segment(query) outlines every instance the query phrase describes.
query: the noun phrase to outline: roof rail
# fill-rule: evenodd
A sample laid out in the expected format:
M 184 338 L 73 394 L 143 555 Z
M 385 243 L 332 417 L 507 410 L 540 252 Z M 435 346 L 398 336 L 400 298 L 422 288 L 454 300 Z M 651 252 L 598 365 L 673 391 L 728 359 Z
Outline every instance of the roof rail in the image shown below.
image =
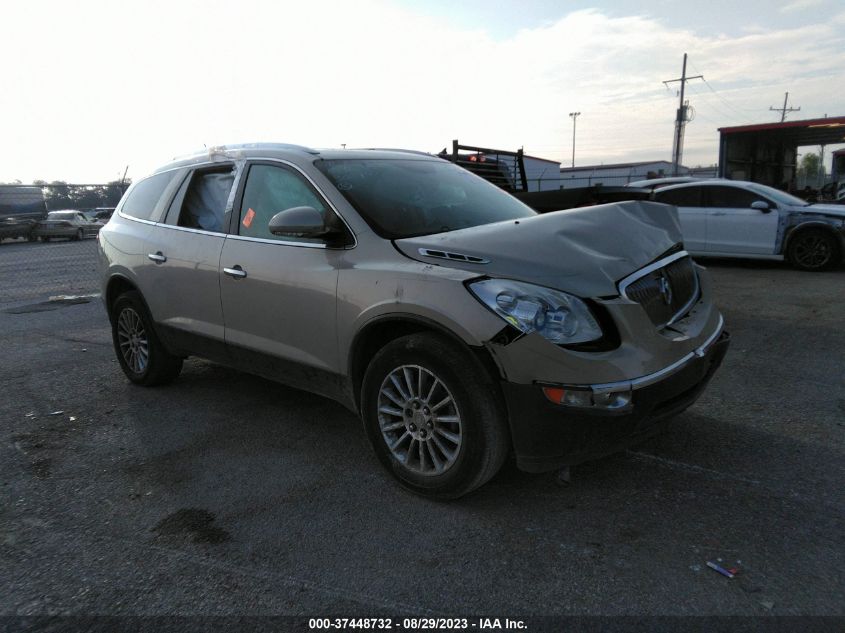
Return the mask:
M 390 151 L 402 153 L 406 153 L 425 156 L 429 157 L 433 155 L 428 152 L 398 148 L 367 147 L 369 148 L 359 148 L 368 151 Z
M 211 157 L 217 155 L 227 156 L 229 152 L 233 153 L 244 150 L 295 150 L 302 151 L 313 154 L 318 154 L 318 151 L 309 147 L 293 144 L 266 142 L 257 142 L 255 143 L 249 143 L 229 144 L 209 147 L 186 154 L 174 157 L 172 160 L 177 161 L 207 156 Z

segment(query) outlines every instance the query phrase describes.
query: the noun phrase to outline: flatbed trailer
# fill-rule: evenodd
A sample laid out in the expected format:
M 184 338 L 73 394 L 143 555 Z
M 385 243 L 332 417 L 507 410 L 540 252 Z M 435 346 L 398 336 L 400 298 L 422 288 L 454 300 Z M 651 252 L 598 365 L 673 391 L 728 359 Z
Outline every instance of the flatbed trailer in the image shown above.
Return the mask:
M 530 191 L 525 167 L 523 150 L 509 151 L 460 144 L 454 140 L 451 153 L 444 150 L 437 155 L 458 165 L 498 186 L 540 213 L 546 213 L 565 209 L 630 200 L 646 200 L 650 198 L 650 190 L 631 187 L 607 186 L 599 184 L 587 187 Z

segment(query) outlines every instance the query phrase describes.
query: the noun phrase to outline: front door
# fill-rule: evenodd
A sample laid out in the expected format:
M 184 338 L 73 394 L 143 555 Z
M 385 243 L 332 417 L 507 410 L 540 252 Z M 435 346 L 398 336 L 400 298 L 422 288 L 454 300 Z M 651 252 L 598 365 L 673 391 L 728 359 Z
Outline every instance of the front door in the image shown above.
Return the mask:
M 276 162 L 257 162 L 249 165 L 241 199 L 235 214 L 236 222 L 225 242 L 220 262 L 220 282 L 227 348 L 236 363 L 250 371 L 318 392 L 331 393 L 334 387 L 322 383 L 339 374 L 336 329 L 336 295 L 339 261 L 343 256 L 343 249 L 330 248 L 322 239 L 275 236 L 268 230 L 269 221 L 279 211 L 298 206 L 311 206 L 327 216 L 333 212 L 326 201 L 307 179 L 294 167 Z
M 707 251 L 711 253 L 772 255 L 775 251 L 775 244 L 779 220 L 779 215 L 775 204 L 750 191 L 737 187 L 719 185 L 705 187 L 707 211 Z M 764 201 L 769 207 L 763 210 L 751 207 L 753 202 Z

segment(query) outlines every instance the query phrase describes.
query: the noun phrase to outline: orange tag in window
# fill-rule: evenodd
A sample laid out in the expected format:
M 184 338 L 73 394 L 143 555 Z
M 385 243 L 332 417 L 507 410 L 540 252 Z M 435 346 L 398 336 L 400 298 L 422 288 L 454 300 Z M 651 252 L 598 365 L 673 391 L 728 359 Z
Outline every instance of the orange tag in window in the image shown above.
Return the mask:
M 243 219 L 242 223 L 246 228 L 250 227 L 254 218 L 256 214 L 252 208 L 249 208 Z

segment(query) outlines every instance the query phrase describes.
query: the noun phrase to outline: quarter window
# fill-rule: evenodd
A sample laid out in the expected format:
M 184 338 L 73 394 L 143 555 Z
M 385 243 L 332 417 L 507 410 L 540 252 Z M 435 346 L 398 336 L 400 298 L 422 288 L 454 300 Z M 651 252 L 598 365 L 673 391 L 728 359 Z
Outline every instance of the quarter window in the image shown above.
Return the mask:
M 673 205 L 679 207 L 701 207 L 701 187 L 696 186 L 694 187 L 684 187 L 655 193 L 654 199 L 658 202 Z
M 135 218 L 149 220 L 167 186 L 173 178 L 173 172 L 164 172 L 139 181 L 131 190 L 121 208 L 121 213 Z
M 326 220 L 328 211 L 326 205 L 308 183 L 298 174 L 287 168 L 258 164 L 250 167 L 245 186 L 239 221 L 239 234 L 243 236 L 287 241 L 322 242 L 319 238 L 299 238 L 287 236 L 277 236 L 269 232 L 268 226 L 272 217 L 281 211 L 294 207 L 307 206 L 315 208 Z

